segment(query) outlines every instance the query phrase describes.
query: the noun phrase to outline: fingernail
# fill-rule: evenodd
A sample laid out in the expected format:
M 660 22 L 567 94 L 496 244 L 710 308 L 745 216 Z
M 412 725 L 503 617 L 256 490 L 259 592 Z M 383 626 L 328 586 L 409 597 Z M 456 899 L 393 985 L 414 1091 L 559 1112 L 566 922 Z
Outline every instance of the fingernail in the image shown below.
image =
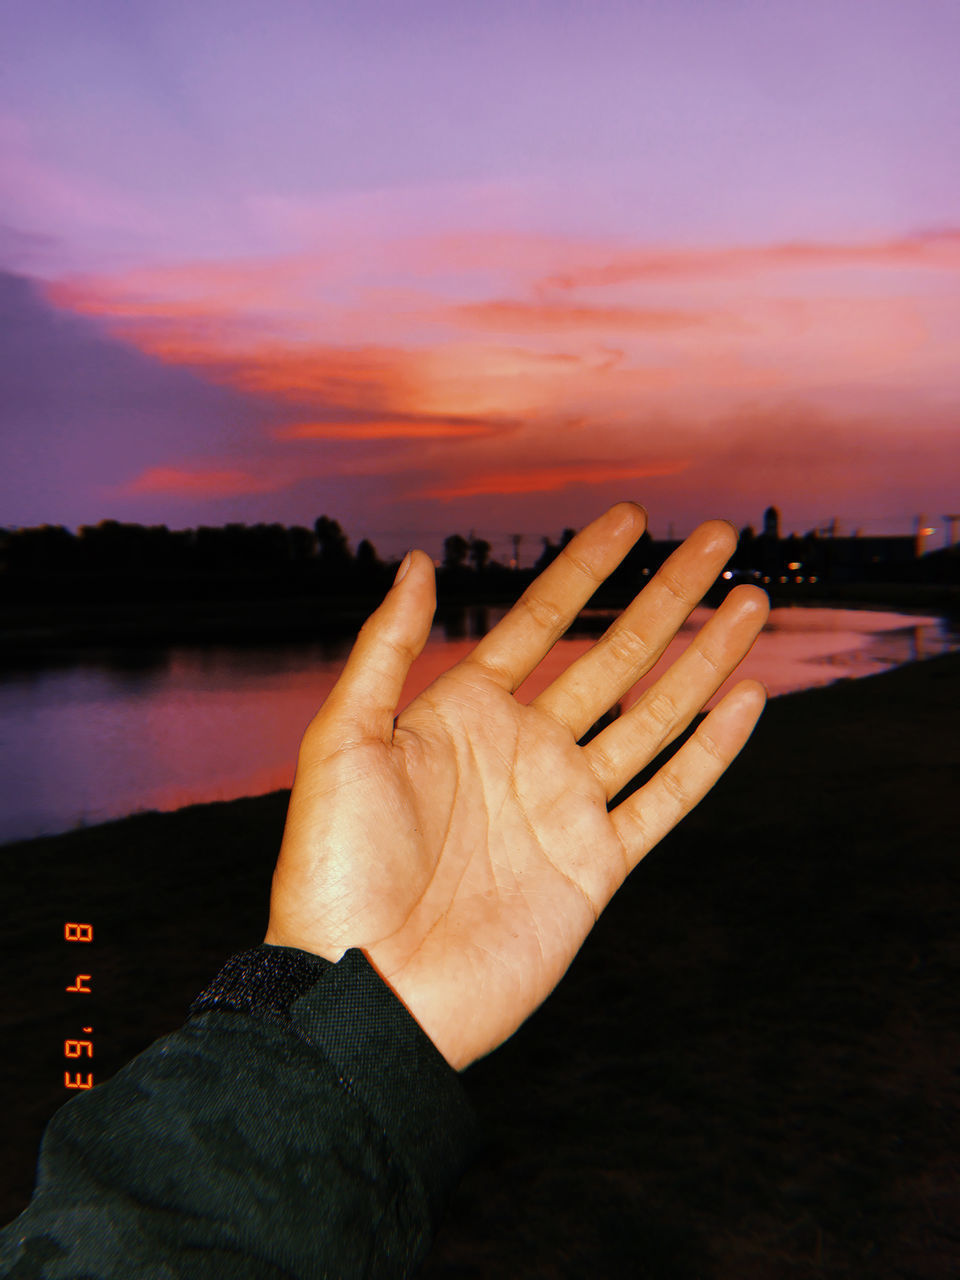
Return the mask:
M 400 565 L 393 584 L 397 585 L 404 577 L 408 571 L 412 560 L 412 553 L 408 551 Z

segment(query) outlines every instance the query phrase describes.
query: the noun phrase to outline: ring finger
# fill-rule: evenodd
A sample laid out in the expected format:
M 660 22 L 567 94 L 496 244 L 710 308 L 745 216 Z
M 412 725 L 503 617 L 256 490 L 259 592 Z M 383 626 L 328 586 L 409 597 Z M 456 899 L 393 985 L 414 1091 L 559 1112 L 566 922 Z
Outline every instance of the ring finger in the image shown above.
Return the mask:
M 736 588 L 668 670 L 638 700 L 627 712 L 583 747 L 586 762 L 605 789 L 608 800 L 618 793 L 631 779 L 684 730 L 745 657 L 766 621 L 770 605 L 764 592 L 752 587 Z
M 571 730 L 577 740 L 653 666 L 730 557 L 736 546 L 735 530 L 726 521 L 714 520 L 701 525 L 667 560 L 632 603 L 587 653 L 580 657 L 531 703 Z

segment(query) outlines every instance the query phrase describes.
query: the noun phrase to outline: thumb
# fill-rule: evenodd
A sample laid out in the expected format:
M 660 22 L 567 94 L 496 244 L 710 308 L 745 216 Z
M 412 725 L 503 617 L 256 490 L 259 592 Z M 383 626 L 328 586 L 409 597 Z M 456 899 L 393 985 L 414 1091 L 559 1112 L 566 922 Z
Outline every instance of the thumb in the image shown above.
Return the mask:
M 408 672 L 426 643 L 435 610 L 435 577 L 432 561 L 423 551 L 415 550 L 408 553 L 401 565 L 394 583 L 383 602 L 362 627 L 344 669 L 323 709 L 324 718 L 332 718 L 340 730 L 390 742 L 397 707 Z

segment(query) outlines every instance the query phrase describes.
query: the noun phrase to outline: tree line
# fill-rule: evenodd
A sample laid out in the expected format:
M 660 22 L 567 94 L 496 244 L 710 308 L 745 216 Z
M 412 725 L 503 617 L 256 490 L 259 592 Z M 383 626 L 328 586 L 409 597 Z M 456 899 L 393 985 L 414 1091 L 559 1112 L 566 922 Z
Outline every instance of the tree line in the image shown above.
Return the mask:
M 382 560 L 371 540 L 363 537 L 353 550 L 349 537 L 337 520 L 322 514 L 311 527 L 277 523 L 233 523 L 180 530 L 108 519 L 94 525 L 82 525 L 75 533 L 60 524 L 0 530 L 0 577 L 7 600 L 44 600 L 53 591 L 73 600 L 107 598 L 121 590 L 124 595 L 198 596 L 204 594 L 241 596 L 252 586 L 269 594 L 311 593 L 318 590 L 339 595 L 371 596 L 386 589 L 397 568 L 396 560 Z M 495 596 L 515 592 L 519 581 L 516 567 L 491 560 L 492 543 L 472 532 L 467 538 L 457 532 L 446 537 L 438 575 L 441 591 L 469 592 L 481 581 Z M 546 538 L 536 568 L 543 568 L 575 534 L 568 528 L 557 545 Z
M 396 570 L 396 560 L 383 561 L 370 539 L 362 538 L 354 550 L 339 521 L 322 514 L 311 527 L 276 523 L 232 523 L 181 530 L 108 520 L 73 531 L 56 525 L 0 530 L 0 582 L 7 600 L 55 601 L 57 594 L 76 600 L 152 594 L 162 597 L 216 595 L 241 598 L 254 587 L 260 595 L 324 594 L 371 598 L 386 590 Z M 910 538 L 819 538 L 816 533 L 782 538 L 774 520 L 759 535 L 745 527 L 729 568 L 739 577 L 746 575 L 768 587 L 810 585 L 820 581 L 885 581 L 957 577 L 957 549 L 918 561 Z M 515 597 L 532 576 L 547 567 L 576 533 L 568 527 L 556 543 L 546 536 L 534 564 L 518 569 L 521 535 L 512 535 L 513 555 L 507 565 L 492 559 L 491 542 L 476 534 L 453 533 L 445 537 L 437 584 L 441 597 L 501 600 Z M 607 592 L 632 593 L 662 564 L 678 542 L 654 540 L 645 532 L 612 578 Z
M 164 525 L 146 525 L 106 519 L 95 525 L 81 525 L 75 534 L 61 524 L 0 530 L 0 568 L 10 575 L 41 573 L 65 574 L 157 570 L 189 574 L 311 564 L 325 575 L 365 575 L 397 564 L 382 561 L 370 539 L 363 538 L 352 551 L 349 538 L 337 521 L 323 514 L 310 527 L 277 523 L 238 523 L 173 530 Z M 452 573 L 514 568 L 521 535 L 513 535 L 514 562 L 506 566 L 491 560 L 492 544 L 481 536 L 453 533 L 445 538 L 441 568 Z M 546 536 L 535 567 L 544 568 L 575 535 L 575 530 L 567 528 L 556 545 Z
M 76 535 L 63 526 L 46 525 L 12 530 L 0 530 L 0 551 L 7 572 L 89 572 L 140 569 L 159 569 L 186 572 L 316 562 L 333 571 L 376 566 L 380 562 L 372 543 L 364 538 L 353 554 L 346 535 L 337 521 L 321 515 L 312 528 L 277 523 L 248 525 L 239 523 L 171 531 L 166 525 L 146 525 L 108 520 L 80 527 Z

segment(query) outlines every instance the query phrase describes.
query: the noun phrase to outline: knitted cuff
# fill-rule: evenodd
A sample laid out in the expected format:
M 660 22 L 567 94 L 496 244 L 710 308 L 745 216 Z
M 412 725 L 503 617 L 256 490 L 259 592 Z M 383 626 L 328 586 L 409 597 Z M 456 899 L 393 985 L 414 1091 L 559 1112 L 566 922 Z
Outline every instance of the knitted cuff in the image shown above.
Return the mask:
M 308 1038 L 290 1018 L 290 1005 L 317 983 L 332 966 L 331 962 L 313 954 L 291 948 L 274 946 L 265 943 L 230 957 L 217 975 L 194 1000 L 189 1009 L 190 1016 L 218 1009 L 226 1009 L 243 1012 L 278 1024 L 308 1043 Z

